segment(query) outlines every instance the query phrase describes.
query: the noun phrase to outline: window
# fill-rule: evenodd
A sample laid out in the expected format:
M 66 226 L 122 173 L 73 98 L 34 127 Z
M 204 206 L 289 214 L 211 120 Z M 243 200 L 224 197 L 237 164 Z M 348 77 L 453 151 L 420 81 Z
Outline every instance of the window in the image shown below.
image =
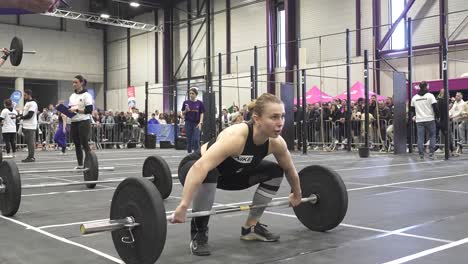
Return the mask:
M 286 67 L 286 44 L 285 46 L 286 38 L 286 27 L 285 14 L 284 5 L 280 5 L 278 8 L 277 17 L 278 26 L 277 30 L 278 34 L 277 38 L 278 48 L 278 66 L 281 67 Z
M 406 46 L 406 36 L 405 19 L 402 19 L 398 25 L 397 26 L 393 34 L 392 35 L 390 42 L 390 48 L 393 49 L 404 49 Z M 405 8 L 406 4 L 406 0 L 389 0 L 391 13 L 390 14 L 391 24 L 393 24 L 398 18 L 401 15 Z

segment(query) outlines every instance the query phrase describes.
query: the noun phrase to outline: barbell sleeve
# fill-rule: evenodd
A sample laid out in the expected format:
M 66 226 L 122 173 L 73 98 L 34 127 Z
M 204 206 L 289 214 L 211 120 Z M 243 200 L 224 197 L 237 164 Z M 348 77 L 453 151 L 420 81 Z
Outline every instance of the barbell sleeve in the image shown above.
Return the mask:
M 118 230 L 126 228 L 132 228 L 139 225 L 135 220 L 133 217 L 127 217 L 123 219 L 113 220 L 104 220 L 83 224 L 80 226 L 80 230 L 82 234 L 89 234 L 103 232 Z
M 23 49 L 23 54 L 35 54 L 38 52 L 34 50 L 28 51 L 24 51 Z M 15 53 L 17 51 L 14 49 L 8 51 L 11 53 Z

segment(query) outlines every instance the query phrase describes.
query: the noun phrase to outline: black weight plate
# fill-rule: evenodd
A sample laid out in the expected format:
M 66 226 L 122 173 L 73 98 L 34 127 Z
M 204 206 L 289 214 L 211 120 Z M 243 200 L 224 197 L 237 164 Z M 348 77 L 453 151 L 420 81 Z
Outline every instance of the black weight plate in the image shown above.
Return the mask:
M 116 250 L 123 261 L 128 264 L 152 264 L 156 262 L 163 250 L 166 241 L 167 223 L 163 199 L 157 190 L 151 182 L 142 178 L 131 177 L 126 179 L 119 184 L 112 198 L 110 217 L 111 220 L 123 219 L 130 216 L 134 218 L 139 225 L 132 230 L 133 236 L 135 241 L 131 244 L 122 242 L 122 238 L 131 237 L 128 229 L 117 230 L 112 232 L 112 237 L 114 244 Z
M 298 206 L 293 208 L 296 215 L 301 223 L 311 230 L 322 232 L 333 229 L 341 223 L 346 214 L 348 206 L 348 200 L 347 189 L 338 173 L 326 167 L 317 165 L 313 165 L 305 168 L 299 172 L 302 194 L 304 198 L 314 194 L 318 196 L 318 200 L 316 204 L 308 202 L 302 203 Z
M 99 177 L 99 168 L 98 159 L 95 153 L 91 151 L 86 154 L 86 155 L 84 163 L 84 167 L 88 169 L 83 172 L 85 181 L 97 181 Z M 96 184 L 86 184 L 87 188 L 91 189 L 95 188 Z
M 160 192 L 162 198 L 165 199 L 171 194 L 173 182 L 172 179 L 172 175 L 169 167 L 166 161 L 162 158 L 156 155 L 154 155 L 146 158 L 143 165 L 143 177 L 150 177 L 154 176 L 154 184 Z
M 0 193 L 0 210 L 2 215 L 10 217 L 15 215 L 19 208 L 21 200 L 21 181 L 19 172 L 17 166 L 15 162 L 11 160 L 6 160 L 1 163 L 0 168 L 0 176 L 6 188 L 4 193 Z
M 14 66 L 19 66 L 22 60 L 23 54 L 23 43 L 21 39 L 17 37 L 14 37 L 11 42 L 10 49 L 15 51 L 10 54 L 10 63 Z

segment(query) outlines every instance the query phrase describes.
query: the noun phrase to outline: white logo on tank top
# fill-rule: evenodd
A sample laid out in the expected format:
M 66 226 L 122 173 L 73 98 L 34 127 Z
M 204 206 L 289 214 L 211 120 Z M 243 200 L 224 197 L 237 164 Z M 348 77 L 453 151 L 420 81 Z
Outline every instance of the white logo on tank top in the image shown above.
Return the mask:
M 252 155 L 241 155 L 237 157 L 233 157 L 233 159 L 239 163 L 246 164 L 248 164 L 252 162 L 254 156 Z

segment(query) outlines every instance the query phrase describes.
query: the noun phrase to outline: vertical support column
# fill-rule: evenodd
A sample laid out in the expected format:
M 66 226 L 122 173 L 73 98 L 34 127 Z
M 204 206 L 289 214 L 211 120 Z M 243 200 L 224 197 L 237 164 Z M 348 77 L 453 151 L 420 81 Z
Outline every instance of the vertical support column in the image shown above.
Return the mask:
M 364 69 L 365 93 L 365 143 L 364 147 L 369 149 L 369 74 L 368 70 L 369 70 L 368 54 L 368 50 L 364 50 Z
M 226 74 L 231 74 L 231 0 L 226 0 Z
M 446 0 L 439 0 L 439 30 L 440 34 L 439 49 L 439 78 L 443 79 L 443 63 L 444 59 L 443 58 L 443 54 L 444 44 L 447 32 L 446 31 L 446 23 L 445 18 L 446 10 Z
M 250 74 L 251 90 L 251 100 L 252 100 L 256 98 L 255 95 L 255 88 L 254 77 L 255 79 L 254 74 L 254 66 L 251 66 L 250 69 Z
M 413 96 L 412 92 L 413 74 L 412 76 L 413 60 L 413 51 L 412 36 L 413 26 L 411 17 L 409 17 L 407 23 L 407 34 L 406 39 L 407 37 L 408 63 L 408 83 L 407 87 L 408 91 L 408 101 L 410 102 Z M 413 152 L 413 136 L 414 128 L 411 113 L 411 104 L 408 104 L 408 131 L 409 138 L 408 145 L 408 152 L 411 153 Z
M 211 8 L 212 0 L 205 0 L 206 8 L 205 10 L 206 14 L 206 68 L 206 90 L 208 101 L 209 107 L 204 109 L 206 110 L 204 119 L 210 122 L 203 122 L 207 127 L 204 131 L 204 142 L 206 142 L 211 138 L 215 137 L 216 133 L 215 110 L 215 95 L 213 91 L 211 60 L 212 60 L 211 53 L 211 43 L 212 39 L 211 34 L 211 18 L 212 12 Z M 205 131 L 208 133 L 205 135 Z
M 351 115 L 352 111 L 351 106 L 351 93 L 350 88 L 351 90 L 350 69 L 350 30 L 346 28 L 346 77 L 347 99 L 347 104 L 346 119 L 345 124 L 346 132 L 345 130 L 347 141 L 347 149 L 349 153 L 351 150 L 351 143 L 352 139 L 351 132 Z
M 285 9 L 286 31 L 286 68 L 285 81 L 288 83 L 294 83 L 294 65 L 298 65 L 297 61 L 298 61 L 296 49 L 296 45 L 299 45 L 295 40 L 298 38 L 297 25 L 296 19 L 298 19 L 298 14 L 296 6 L 296 0 L 284 0 Z
M 445 116 L 448 117 L 449 115 L 449 97 L 450 99 L 449 91 L 448 68 L 448 40 L 447 31 L 448 33 L 447 26 L 448 28 L 446 7 L 444 7 L 444 12 L 441 16 L 443 17 L 443 22 L 444 32 L 442 50 L 442 66 L 443 84 L 445 97 L 444 100 L 445 100 L 444 109 L 440 110 L 445 112 Z M 448 160 L 450 155 L 450 140 L 452 140 L 450 125 L 450 119 L 446 117 L 445 124 L 445 128 L 447 132 L 446 135 L 444 144 L 445 146 L 445 159 Z
M 159 83 L 159 32 L 155 32 L 155 73 L 155 83 Z M 158 15 L 159 9 L 154 9 L 154 23 L 155 25 L 159 25 L 159 13 Z
M 302 150 L 303 154 L 307 154 L 307 137 L 306 130 L 307 128 L 305 120 L 306 108 L 307 110 L 306 101 L 306 70 L 302 70 L 302 75 L 298 82 L 300 81 L 302 88 L 302 101 L 301 126 Z M 299 68 L 297 71 L 299 72 Z
M 130 39 L 131 32 L 130 28 L 127 28 L 127 65 L 127 87 L 131 86 L 131 37 Z
M 373 16 L 374 38 L 374 63 L 374 67 L 373 71 L 374 75 L 374 91 L 380 94 L 380 67 L 381 69 L 380 60 L 380 51 L 378 47 L 380 43 L 381 35 L 381 30 L 380 26 L 381 22 L 381 9 L 380 0 L 373 0 Z
M 20 91 L 24 99 L 24 78 L 23 78 L 20 77 L 15 79 L 15 89 L 19 91 Z M 19 102 L 17 106 L 20 109 L 22 109 L 24 105 L 24 100 L 19 100 Z
M 164 10 L 164 22 L 163 45 L 163 111 L 168 111 L 170 108 L 170 102 L 172 99 L 170 95 L 171 94 L 172 80 L 172 52 L 173 46 L 172 48 L 171 32 L 173 31 L 172 26 L 172 8 L 166 7 Z
M 220 53 L 218 53 L 218 90 L 219 88 L 218 95 L 218 112 L 219 126 L 218 133 L 220 133 L 221 132 L 223 127 L 222 114 L 222 54 Z
M 258 96 L 258 50 L 257 46 L 254 46 L 254 98 L 257 98 Z
M 362 56 L 361 49 L 361 0 L 355 0 L 356 2 L 356 56 L 358 57 Z
M 277 19 L 276 4 L 276 0 L 266 0 L 266 8 L 267 46 L 267 93 L 275 94 L 276 89 L 275 80 L 276 53 L 277 47 Z
M 189 90 L 191 85 L 192 69 L 192 13 L 191 15 L 192 9 L 191 4 L 192 0 L 188 0 L 190 1 L 187 1 L 187 91 Z
M 149 81 L 145 82 L 145 107 L 144 130 L 144 136 L 145 136 L 144 140 L 144 144 L 145 148 L 148 148 L 148 129 L 149 111 Z
M 103 30 L 103 105 L 104 109 L 108 109 L 107 104 L 107 100 L 108 82 L 108 48 L 107 44 L 108 38 L 108 33 L 107 28 L 106 26 Z
M 212 93 L 212 84 L 211 63 L 211 0 L 205 0 L 206 4 L 205 13 L 206 11 L 206 37 L 205 35 L 206 43 L 206 60 L 205 64 L 206 68 L 206 81 L 206 90 L 208 93 Z

